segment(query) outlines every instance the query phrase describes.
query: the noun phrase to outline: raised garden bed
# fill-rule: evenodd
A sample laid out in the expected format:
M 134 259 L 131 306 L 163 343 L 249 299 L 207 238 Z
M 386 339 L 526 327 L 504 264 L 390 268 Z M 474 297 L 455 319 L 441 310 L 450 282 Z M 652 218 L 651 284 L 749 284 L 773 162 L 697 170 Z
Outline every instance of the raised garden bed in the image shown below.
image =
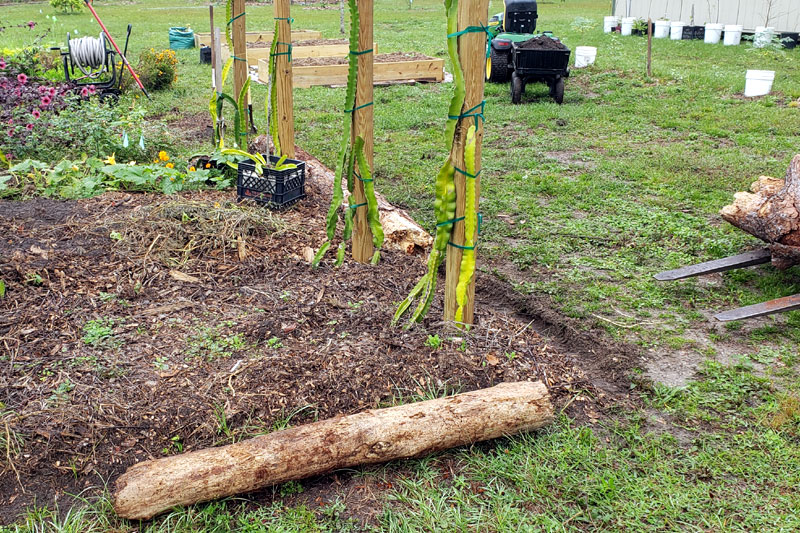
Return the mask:
M 407 53 L 397 52 L 376 55 L 373 70 L 373 83 L 393 82 L 398 81 L 439 82 L 443 80 L 444 60 L 415 53 Z M 339 85 L 346 84 L 348 66 L 346 57 L 310 57 L 302 59 L 294 59 L 292 64 L 293 85 L 298 88 L 303 88 L 322 85 Z M 268 61 L 261 59 L 259 63 L 259 82 L 268 83 Z
M 349 53 L 349 48 L 348 41 L 344 39 L 311 39 L 300 41 L 293 41 L 292 52 L 293 60 L 313 57 L 346 57 Z M 270 42 L 257 41 L 257 42 L 248 43 L 247 59 L 250 66 L 257 66 L 260 59 L 269 59 L 270 46 Z M 227 60 L 230 55 L 227 45 L 223 45 L 221 49 L 222 53 L 223 61 Z M 373 43 L 373 50 L 376 54 L 378 50 L 377 43 Z
M 254 31 L 246 33 L 246 39 L 248 43 L 259 42 L 271 43 L 273 36 L 273 30 L 266 31 Z M 314 39 L 321 39 L 321 32 L 314 30 L 292 30 L 292 41 L 296 41 Z M 211 33 L 208 32 L 204 33 L 195 33 L 195 47 L 207 46 L 211 46 Z

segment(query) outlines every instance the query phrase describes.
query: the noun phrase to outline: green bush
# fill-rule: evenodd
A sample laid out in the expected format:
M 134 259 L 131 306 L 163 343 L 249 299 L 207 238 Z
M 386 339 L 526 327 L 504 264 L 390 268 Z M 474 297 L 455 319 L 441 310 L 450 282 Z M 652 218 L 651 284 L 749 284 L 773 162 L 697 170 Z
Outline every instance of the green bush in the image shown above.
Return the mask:
M 73 12 L 77 11 L 81 12 L 85 1 L 81 0 L 50 0 L 50 5 L 54 8 L 61 11 L 66 12 L 68 11 Z
M 170 88 L 177 79 L 177 67 L 178 61 L 174 51 L 168 49 L 159 51 L 152 48 L 142 52 L 140 56 L 137 71 L 144 86 L 149 90 L 160 90 Z

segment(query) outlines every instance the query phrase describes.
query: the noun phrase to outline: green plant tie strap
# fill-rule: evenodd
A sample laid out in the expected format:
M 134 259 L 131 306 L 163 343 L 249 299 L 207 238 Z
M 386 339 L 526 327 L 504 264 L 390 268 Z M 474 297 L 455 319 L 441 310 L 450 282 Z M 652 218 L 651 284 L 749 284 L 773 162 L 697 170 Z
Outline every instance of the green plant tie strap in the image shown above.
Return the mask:
M 469 178 L 476 179 L 481 174 L 482 170 L 480 170 L 476 173 L 475 174 L 471 174 L 466 171 L 454 166 L 453 168 L 459 173 Z
M 481 121 L 485 121 L 484 112 L 485 110 L 486 100 L 483 100 L 482 102 L 470 109 L 463 113 L 459 115 L 448 115 L 448 119 L 457 120 L 465 118 L 475 118 L 475 126 L 477 130 L 479 118 Z M 465 172 L 459 170 L 459 172 L 466 174 Z
M 274 20 L 283 20 L 287 21 L 290 25 L 294 22 L 294 18 L 290 17 L 274 17 Z
M 351 50 L 348 52 L 352 55 L 358 56 L 366 54 L 373 52 L 372 48 L 369 49 L 360 51 L 357 51 Z
M 488 28 L 482 24 L 479 26 L 469 26 L 466 28 L 457 32 L 451 33 L 447 35 L 447 39 L 460 36 L 469 33 L 484 33 L 491 38 L 492 36 Z
M 477 245 L 469 246 L 465 246 L 456 244 L 451 241 L 448 241 L 447 245 L 458 249 L 465 250 L 475 250 Z M 439 224 L 438 223 L 436 227 L 451 224 L 453 224 L 459 221 L 464 220 L 465 217 L 458 217 Z M 477 214 L 478 221 L 478 225 L 477 232 L 480 236 L 482 227 L 483 219 L 482 213 Z
M 374 178 L 364 179 L 359 173 L 354 170 L 353 173 L 354 176 L 360 181 L 364 183 L 374 182 Z
M 288 61 L 291 62 L 292 60 L 292 51 L 293 47 L 292 43 L 280 42 L 275 43 L 281 45 L 286 45 L 287 47 L 287 51 L 283 52 L 278 52 L 272 53 L 269 55 L 273 57 L 277 56 L 286 55 L 288 56 Z
M 349 207 L 350 209 L 355 210 L 359 208 L 360 207 L 366 206 L 368 205 L 367 201 L 362 203 L 349 205 Z
M 346 113 L 351 113 L 360 109 L 374 105 L 374 102 L 370 102 L 368 103 L 352 108 L 354 109 L 350 109 L 343 111 Z
M 446 226 L 449 225 L 454 224 L 460 221 L 465 220 L 465 217 L 457 217 L 437 224 L 436 227 Z M 482 234 L 481 233 L 481 227 L 483 222 L 483 218 L 482 213 L 478 213 L 477 218 L 478 216 L 478 235 Z
M 227 25 L 231 25 L 234 21 L 241 17 L 246 15 L 246 12 L 243 12 L 238 15 L 235 16 L 228 21 Z
M 230 56 L 235 60 L 241 61 L 245 61 L 247 60 L 236 56 Z

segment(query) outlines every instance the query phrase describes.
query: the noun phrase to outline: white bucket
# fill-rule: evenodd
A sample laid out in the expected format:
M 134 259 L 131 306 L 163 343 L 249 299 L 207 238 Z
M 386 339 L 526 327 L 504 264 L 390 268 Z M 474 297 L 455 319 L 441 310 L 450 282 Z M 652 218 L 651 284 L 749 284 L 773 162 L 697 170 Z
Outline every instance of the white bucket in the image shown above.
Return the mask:
M 736 46 L 740 44 L 743 30 L 743 25 L 726 25 L 724 28 L 724 46 Z
M 748 70 L 746 74 L 746 82 L 744 96 L 749 97 L 763 96 L 769 94 L 772 88 L 775 75 L 775 71 L 755 70 Z
M 655 23 L 654 35 L 652 36 L 655 38 L 668 38 L 670 35 L 670 21 L 664 20 L 656 20 Z
M 588 66 L 594 64 L 597 53 L 597 47 L 579 46 L 575 48 L 575 68 L 583 68 Z
M 718 44 L 721 38 L 724 25 L 715 23 L 707 23 L 705 26 L 705 33 L 704 42 L 711 44 Z
M 670 25 L 670 38 L 673 40 L 681 40 L 683 36 L 683 31 L 686 24 L 685 22 L 672 21 Z
M 627 18 L 622 18 L 621 23 L 621 35 L 628 36 L 632 35 L 632 31 L 634 23 L 635 23 L 636 19 L 635 17 L 625 17 Z
M 753 42 L 753 46 L 756 48 L 763 48 L 770 43 L 775 32 L 774 27 L 757 26 L 755 32 Z
M 605 16 L 604 19 L 604 33 L 612 33 L 613 29 L 619 22 L 619 17 L 615 16 Z

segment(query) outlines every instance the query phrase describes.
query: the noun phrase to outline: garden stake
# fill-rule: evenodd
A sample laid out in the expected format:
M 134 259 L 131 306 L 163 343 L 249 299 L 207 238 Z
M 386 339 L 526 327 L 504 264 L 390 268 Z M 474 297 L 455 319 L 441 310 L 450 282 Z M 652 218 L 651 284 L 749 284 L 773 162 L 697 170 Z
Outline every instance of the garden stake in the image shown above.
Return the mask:
M 120 56 L 123 62 L 129 71 L 139 87 L 147 98 L 150 99 L 149 95 L 138 76 L 124 54 L 122 53 L 96 12 L 92 5 L 92 0 L 84 0 L 87 6 L 100 26 L 106 37 L 108 37 L 109 41 Z

